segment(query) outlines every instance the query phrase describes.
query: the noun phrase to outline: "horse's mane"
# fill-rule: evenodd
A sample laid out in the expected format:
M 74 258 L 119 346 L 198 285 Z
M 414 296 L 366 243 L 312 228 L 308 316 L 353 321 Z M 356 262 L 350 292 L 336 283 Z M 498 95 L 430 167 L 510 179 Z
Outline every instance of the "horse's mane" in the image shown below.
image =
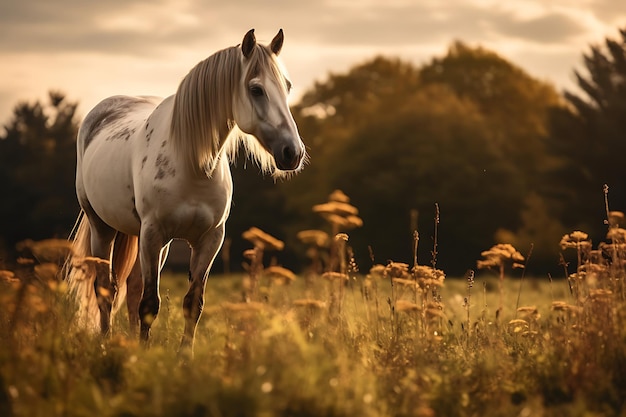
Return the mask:
M 217 52 L 196 65 L 181 82 L 175 95 L 171 126 L 171 134 L 174 145 L 178 152 L 182 152 L 193 170 L 199 174 L 212 171 L 219 156 L 222 145 L 227 157 L 232 160 L 242 144 L 247 153 L 259 166 L 264 172 L 275 172 L 275 163 L 272 156 L 266 152 L 254 137 L 245 134 L 236 127 L 232 110 L 232 99 L 241 94 L 239 82 L 243 72 L 240 47 L 230 47 Z M 251 79 L 268 70 L 284 84 L 284 76 L 276 59 L 267 47 L 257 44 L 247 62 L 244 78 L 246 86 Z

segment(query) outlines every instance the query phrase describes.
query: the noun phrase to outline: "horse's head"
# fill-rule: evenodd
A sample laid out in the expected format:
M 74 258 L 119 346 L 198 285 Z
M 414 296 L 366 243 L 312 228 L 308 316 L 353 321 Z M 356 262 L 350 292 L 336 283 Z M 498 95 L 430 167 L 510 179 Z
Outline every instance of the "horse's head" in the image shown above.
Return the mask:
M 236 124 L 244 132 L 254 136 L 265 150 L 272 155 L 277 168 L 282 171 L 293 171 L 301 168 L 306 154 L 304 145 L 299 135 L 297 127 L 290 111 L 287 98 L 292 85 L 282 70 L 277 58 L 284 40 L 282 28 L 267 47 L 257 44 L 253 29 L 246 33 L 240 48 L 243 68 L 238 98 L 233 101 L 233 113 Z

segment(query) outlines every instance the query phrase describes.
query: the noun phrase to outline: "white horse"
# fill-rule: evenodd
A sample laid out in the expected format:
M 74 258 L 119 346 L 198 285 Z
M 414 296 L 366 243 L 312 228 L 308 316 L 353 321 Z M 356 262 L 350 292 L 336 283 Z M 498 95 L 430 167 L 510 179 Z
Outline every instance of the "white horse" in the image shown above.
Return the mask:
M 159 276 L 170 241 L 176 237 L 187 240 L 191 248 L 189 287 L 183 303 L 185 326 L 181 346 L 192 347 L 197 324 L 203 308 L 205 284 L 212 264 L 223 242 L 225 225 L 229 212 L 233 190 L 229 159 L 242 143 L 263 169 L 277 175 L 300 170 L 306 158 L 306 152 L 287 102 L 291 85 L 277 59 L 284 40 L 282 28 L 267 47 L 257 43 L 252 29 L 246 34 L 241 45 L 219 51 L 195 66 L 182 81 L 175 95 L 166 98 L 115 96 L 102 101 L 87 114 L 78 132 L 76 191 L 82 209 L 74 239 L 74 253 L 68 276 L 69 285 L 79 304 L 78 318 L 81 325 L 109 333 L 113 315 L 128 291 L 127 301 L 132 331 L 140 330 L 140 338 L 147 342 L 152 324 L 160 309 Z

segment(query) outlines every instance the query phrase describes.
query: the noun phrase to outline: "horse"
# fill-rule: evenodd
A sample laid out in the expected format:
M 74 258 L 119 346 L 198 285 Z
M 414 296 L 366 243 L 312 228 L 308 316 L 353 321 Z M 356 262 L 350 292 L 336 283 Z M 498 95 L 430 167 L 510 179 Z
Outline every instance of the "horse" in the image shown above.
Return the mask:
M 288 176 L 301 170 L 307 159 L 306 149 L 289 108 L 287 98 L 292 86 L 278 58 L 285 37 L 281 28 L 269 45 L 258 44 L 253 29 L 246 33 L 241 44 L 218 51 L 193 67 L 180 83 L 175 94 L 166 98 L 147 96 L 114 96 L 104 99 L 87 114 L 80 126 L 77 140 L 76 193 L 81 210 L 73 232 L 73 253 L 67 275 L 68 285 L 78 305 L 77 321 L 81 326 L 106 335 L 110 332 L 113 317 L 126 296 L 131 332 L 148 343 L 151 327 L 160 309 L 159 278 L 172 239 L 185 239 L 190 247 L 189 286 L 183 302 L 185 325 L 180 347 L 193 347 L 196 328 L 203 309 L 205 285 L 213 262 L 223 243 L 233 192 L 233 186 L 229 163 L 242 146 L 263 171 L 278 177 Z

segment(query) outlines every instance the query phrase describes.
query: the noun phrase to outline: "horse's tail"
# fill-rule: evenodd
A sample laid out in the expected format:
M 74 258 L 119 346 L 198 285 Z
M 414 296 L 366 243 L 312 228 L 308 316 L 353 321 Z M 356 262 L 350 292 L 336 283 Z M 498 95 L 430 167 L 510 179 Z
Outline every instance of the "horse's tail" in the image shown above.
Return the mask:
M 103 264 L 110 265 L 110 260 L 92 257 L 90 222 L 82 211 L 78 218 L 72 234 L 72 253 L 66 263 L 66 279 L 70 296 L 74 299 L 78 307 L 76 320 L 79 327 L 96 332 L 100 330 L 100 314 L 95 287 L 96 271 Z M 119 309 L 126 295 L 126 280 L 131 271 L 136 258 L 138 248 L 137 237 L 119 233 L 115 240 L 113 255 L 113 269 L 117 277 L 117 291 L 113 306 L 113 314 Z
M 138 247 L 138 240 L 137 236 L 128 235 L 118 232 L 114 243 L 112 259 L 113 263 L 113 270 L 117 279 L 117 294 L 113 306 L 113 314 L 119 310 L 127 294 L 127 280 L 137 259 Z

